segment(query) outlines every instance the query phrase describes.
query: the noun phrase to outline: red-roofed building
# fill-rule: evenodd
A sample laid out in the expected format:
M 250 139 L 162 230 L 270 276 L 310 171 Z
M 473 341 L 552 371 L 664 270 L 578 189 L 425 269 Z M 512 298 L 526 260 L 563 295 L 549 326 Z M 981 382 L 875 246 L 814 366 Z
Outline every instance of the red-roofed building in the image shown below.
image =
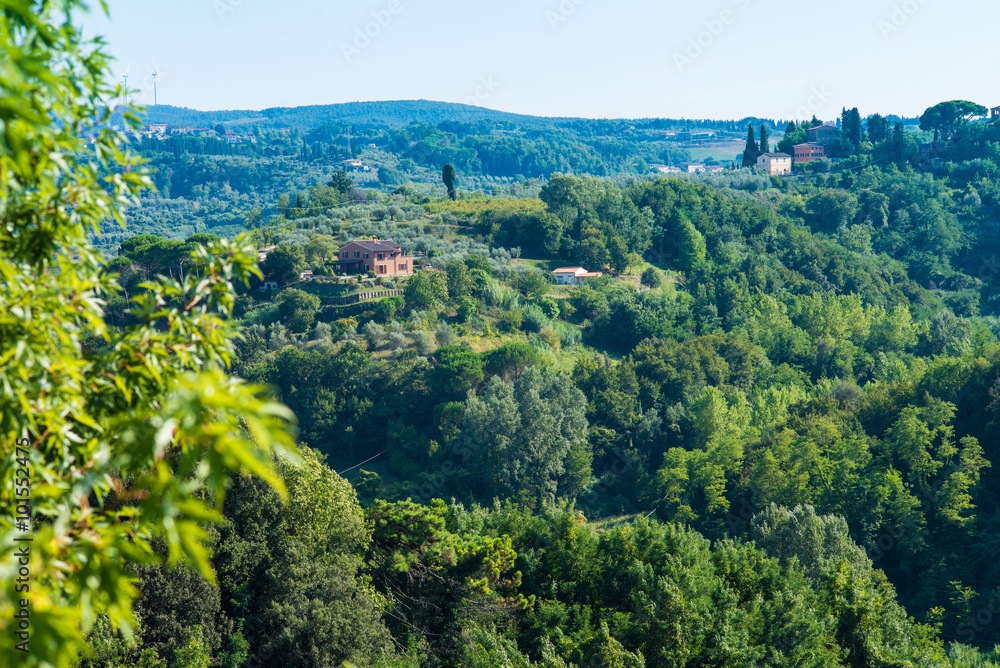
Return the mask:
M 372 271 L 378 276 L 400 276 L 413 275 L 413 257 L 403 255 L 401 246 L 390 241 L 368 240 L 356 240 L 342 247 L 339 252 L 338 264 L 341 270 L 346 273 L 359 273 Z
M 814 143 L 807 143 L 794 146 L 794 163 L 807 163 L 825 157 L 825 149 L 822 145 Z
M 589 279 L 599 277 L 603 275 L 601 272 L 589 272 L 582 267 L 563 267 L 553 271 L 559 285 L 582 285 Z

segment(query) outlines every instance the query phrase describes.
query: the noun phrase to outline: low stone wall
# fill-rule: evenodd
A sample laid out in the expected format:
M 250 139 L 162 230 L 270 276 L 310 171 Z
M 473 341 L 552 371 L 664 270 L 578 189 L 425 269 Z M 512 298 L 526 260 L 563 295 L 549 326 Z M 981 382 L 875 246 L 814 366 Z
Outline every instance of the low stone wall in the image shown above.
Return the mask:
M 373 299 L 380 299 L 395 296 L 402 296 L 405 291 L 396 289 L 397 290 L 368 291 L 354 294 L 343 297 L 320 297 L 322 307 L 350 305 Z

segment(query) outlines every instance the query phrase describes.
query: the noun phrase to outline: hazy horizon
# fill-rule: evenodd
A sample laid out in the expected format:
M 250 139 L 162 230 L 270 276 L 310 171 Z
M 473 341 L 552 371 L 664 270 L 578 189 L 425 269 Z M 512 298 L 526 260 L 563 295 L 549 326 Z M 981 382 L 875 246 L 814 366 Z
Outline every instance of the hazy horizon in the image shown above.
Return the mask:
M 118 78 L 128 65 L 136 102 L 153 104 L 152 61 L 158 65 L 158 103 L 209 111 L 406 100 L 464 103 L 516 114 L 589 118 L 696 118 L 737 119 L 746 117 L 835 119 L 843 107 L 859 107 L 861 112 L 918 116 L 929 106 L 946 99 L 969 99 L 991 107 L 997 103 L 990 81 L 996 76 L 990 27 L 1000 10 L 967 1 L 945 5 L 919 0 L 866 2 L 847 0 L 835 12 L 780 0 L 715 0 L 704 4 L 666 3 L 650 7 L 634 0 L 613 4 L 592 0 L 570 0 L 489 2 L 471 6 L 451 0 L 415 7 L 407 0 L 376 0 L 335 8 L 310 0 L 291 0 L 279 13 L 254 0 L 153 0 L 140 4 L 110 0 L 110 21 L 96 13 L 86 20 L 87 32 L 106 36 Z
M 243 107 L 238 108 L 234 107 L 209 109 L 168 104 L 162 102 L 157 106 L 184 109 L 192 112 L 205 113 L 261 112 L 270 109 L 291 109 L 315 107 L 324 107 L 355 104 L 425 102 L 433 104 L 465 104 L 439 100 L 417 99 L 386 99 L 384 100 L 350 100 L 341 102 L 321 103 L 290 106 L 286 105 L 276 105 L 255 108 Z M 527 113 L 485 106 L 480 108 L 500 113 L 539 118 L 570 118 L 583 120 L 634 121 L 664 119 L 668 118 L 676 120 L 737 121 L 749 118 L 757 118 L 779 120 L 788 120 L 787 118 L 758 115 L 748 115 L 733 117 L 653 116 L 593 116 L 567 115 L 553 116 Z M 903 118 L 916 118 L 920 114 L 894 114 Z M 155 108 L 151 103 L 144 108 L 150 110 Z M 832 117 L 826 121 L 833 123 L 838 118 Z M 890 110 L 883 114 L 894 115 Z

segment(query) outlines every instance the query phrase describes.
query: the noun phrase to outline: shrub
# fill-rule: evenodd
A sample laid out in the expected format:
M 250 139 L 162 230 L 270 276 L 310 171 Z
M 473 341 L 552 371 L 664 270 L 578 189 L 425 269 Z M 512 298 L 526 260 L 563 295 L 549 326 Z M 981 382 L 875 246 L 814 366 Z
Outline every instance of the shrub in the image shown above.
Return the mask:
M 245 314 L 242 320 L 244 326 L 259 325 L 269 326 L 279 319 L 279 310 L 277 304 L 268 304 L 249 311 Z
M 293 343 L 293 339 L 289 337 L 285 326 L 279 323 L 277 323 L 271 326 L 268 342 L 268 346 L 270 350 L 279 350 Z
M 657 288 L 661 286 L 663 281 L 662 275 L 660 271 L 653 267 L 649 267 L 641 274 L 641 284 L 651 288 Z
M 510 332 L 518 331 L 522 325 L 524 317 L 524 312 L 520 309 L 515 309 L 504 312 L 501 318 L 501 324 L 504 330 Z
M 295 289 L 287 289 L 280 294 L 277 300 L 278 312 L 281 319 L 293 333 L 305 333 L 314 323 L 316 314 L 320 307 L 320 301 L 317 296 Z
M 362 333 L 368 341 L 372 349 L 377 348 L 379 344 L 385 338 L 386 332 L 384 327 L 374 322 L 368 322 L 362 330 Z
M 557 322 L 553 324 L 553 329 L 559 334 L 560 338 L 561 346 L 568 348 L 579 344 L 582 340 L 582 333 L 579 328 L 563 323 Z
M 524 270 L 518 270 L 515 274 L 512 280 L 516 282 L 519 291 L 531 300 L 540 300 L 548 291 L 550 287 L 550 283 L 549 276 L 538 271 Z
M 444 346 L 449 346 L 454 344 L 456 339 L 456 334 L 454 329 L 447 323 L 441 322 L 438 326 L 435 332 L 435 337 L 439 345 Z
M 417 308 L 428 308 L 438 303 L 446 302 L 448 298 L 447 276 L 442 272 L 424 270 L 416 274 L 408 280 L 405 290 L 406 302 Z
M 408 344 L 408 341 L 405 335 L 399 332 L 392 332 L 387 336 L 388 343 L 388 347 L 396 351 L 406 348 Z
M 457 303 L 457 311 L 460 321 L 464 323 L 469 321 L 478 309 L 478 302 L 470 297 L 466 296 L 460 298 Z
M 551 348 L 553 352 L 558 353 L 560 349 L 561 341 L 560 335 L 551 327 L 545 327 L 539 332 L 539 337 Z
M 375 317 L 381 322 L 389 322 L 402 307 L 404 302 L 402 297 L 396 296 L 383 299 L 377 302 L 374 306 Z
M 353 342 L 357 341 L 358 335 L 356 326 L 347 326 L 341 336 L 341 340 L 346 341 Z
M 420 330 L 413 333 L 412 335 L 414 343 L 421 354 L 428 354 L 434 350 L 434 340 L 432 336 L 428 331 Z
M 535 304 L 530 304 L 523 310 L 523 321 L 522 328 L 527 332 L 538 333 L 544 328 L 550 325 L 549 319 L 545 314 L 541 307 Z

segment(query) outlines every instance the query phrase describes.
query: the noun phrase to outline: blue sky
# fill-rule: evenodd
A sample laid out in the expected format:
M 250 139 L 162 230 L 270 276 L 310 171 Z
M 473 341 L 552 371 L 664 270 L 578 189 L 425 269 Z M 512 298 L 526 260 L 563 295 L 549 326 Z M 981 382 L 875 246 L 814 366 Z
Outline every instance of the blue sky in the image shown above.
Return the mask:
M 139 89 L 136 99 L 152 104 L 152 60 L 162 74 L 157 83 L 159 103 L 205 109 L 250 109 L 369 100 L 422 99 L 470 103 L 511 112 L 550 116 L 731 118 L 816 116 L 833 120 L 844 106 L 858 106 L 864 116 L 874 112 L 919 115 L 926 107 L 946 99 L 970 99 L 991 107 L 1000 104 L 994 29 L 1000 19 L 1000 5 L 982 0 L 843 0 L 834 4 L 785 0 L 711 0 L 698 2 L 615 0 L 110 0 L 110 21 L 95 13 L 84 20 L 89 32 L 106 36 L 120 72 L 131 62 L 130 86 Z

